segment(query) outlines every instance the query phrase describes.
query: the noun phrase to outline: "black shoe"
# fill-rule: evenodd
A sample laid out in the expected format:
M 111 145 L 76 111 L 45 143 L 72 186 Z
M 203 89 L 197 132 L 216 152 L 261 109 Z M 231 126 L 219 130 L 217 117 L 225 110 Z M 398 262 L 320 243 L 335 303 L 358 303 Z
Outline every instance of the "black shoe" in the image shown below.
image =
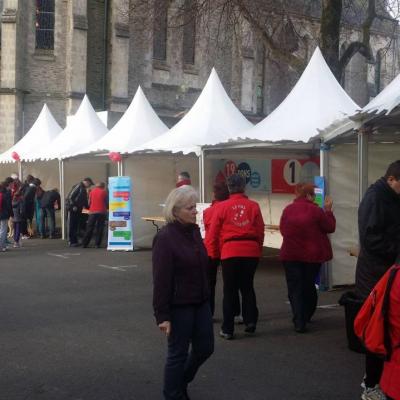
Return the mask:
M 228 340 L 232 340 L 234 336 L 233 335 L 233 334 L 226 333 L 221 330 L 219 333 L 219 336 L 224 339 Z
M 78 243 L 71 243 L 70 242 L 69 247 L 79 247 L 82 246 Z
M 252 334 L 254 334 L 256 330 L 256 324 L 252 323 L 248 324 L 247 323 L 245 330 L 244 328 L 245 333 Z
M 300 333 L 306 333 L 307 331 L 306 327 L 303 325 L 301 326 L 295 326 L 295 332 Z

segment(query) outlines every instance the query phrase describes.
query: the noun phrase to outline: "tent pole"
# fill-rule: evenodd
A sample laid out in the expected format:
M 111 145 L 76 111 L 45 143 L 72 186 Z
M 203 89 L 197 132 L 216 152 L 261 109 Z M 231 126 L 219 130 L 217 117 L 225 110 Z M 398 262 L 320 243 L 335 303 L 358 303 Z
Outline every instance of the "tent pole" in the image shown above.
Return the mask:
M 61 230 L 62 240 L 65 240 L 66 236 L 65 211 L 65 196 L 64 175 L 64 164 L 63 160 L 59 160 L 59 176 L 60 194 L 61 202 L 60 206 L 61 220 Z
M 359 201 L 360 203 L 367 189 L 368 185 L 368 144 L 370 129 L 368 128 L 360 128 L 357 133 L 358 143 L 358 156 L 357 160 L 358 164 L 358 189 Z
M 199 192 L 200 202 L 203 203 L 204 203 L 204 152 L 202 149 L 201 152 L 199 156 Z
M 23 182 L 23 176 L 22 161 L 19 160 L 18 163 L 18 173 L 20 181 Z

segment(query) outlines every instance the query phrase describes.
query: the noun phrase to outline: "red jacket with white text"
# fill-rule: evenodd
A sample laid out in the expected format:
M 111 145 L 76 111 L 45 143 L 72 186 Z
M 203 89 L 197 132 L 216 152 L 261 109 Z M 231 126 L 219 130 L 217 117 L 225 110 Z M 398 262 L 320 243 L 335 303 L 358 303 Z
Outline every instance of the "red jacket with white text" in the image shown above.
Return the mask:
M 331 211 L 325 211 L 313 202 L 305 198 L 297 198 L 285 208 L 282 214 L 280 222 L 280 230 L 283 237 L 283 242 L 280 252 L 280 259 L 284 261 L 296 261 L 312 263 L 319 263 L 327 261 L 332 258 L 332 248 L 327 234 L 335 232 L 336 222 L 335 217 Z
M 221 258 L 221 260 L 234 257 L 260 257 L 264 239 L 264 223 L 260 208 L 257 202 L 250 200 L 244 193 L 236 193 L 230 195 L 229 199 L 221 202 L 214 206 L 215 207 L 208 236 L 209 236 L 207 246 L 210 258 Z

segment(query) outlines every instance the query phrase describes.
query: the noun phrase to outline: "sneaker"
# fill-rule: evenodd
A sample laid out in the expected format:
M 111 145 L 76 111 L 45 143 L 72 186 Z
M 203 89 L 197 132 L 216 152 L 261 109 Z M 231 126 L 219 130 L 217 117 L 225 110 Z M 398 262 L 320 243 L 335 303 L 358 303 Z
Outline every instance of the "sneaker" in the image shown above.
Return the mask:
M 30 236 L 26 235 L 22 235 L 21 238 L 22 239 L 27 240 L 25 239 L 30 239 Z
M 229 334 L 222 331 L 222 330 L 219 332 L 219 336 L 224 339 L 228 340 L 232 340 L 233 338 L 233 334 Z
M 238 315 L 234 317 L 234 323 L 240 325 L 244 323 L 242 315 Z
M 246 326 L 244 330 L 245 333 L 250 334 L 254 334 L 256 330 L 256 325 L 257 324 L 251 323 L 247 325 Z
M 365 387 L 361 397 L 362 400 L 386 400 L 386 396 L 384 394 L 381 390 L 378 384 L 375 387 L 371 388 Z
M 20 248 L 21 247 L 20 243 L 16 242 L 13 244 L 13 248 Z
M 6 252 L 7 250 L 7 248 L 5 247 L 1 249 L 2 252 Z

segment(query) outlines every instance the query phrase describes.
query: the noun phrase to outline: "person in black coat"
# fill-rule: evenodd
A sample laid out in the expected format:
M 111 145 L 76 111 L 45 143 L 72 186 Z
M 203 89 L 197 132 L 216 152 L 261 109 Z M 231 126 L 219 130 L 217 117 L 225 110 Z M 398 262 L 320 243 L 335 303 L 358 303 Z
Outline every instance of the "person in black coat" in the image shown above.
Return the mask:
M 384 274 L 390 266 L 394 264 L 400 251 L 400 159 L 389 165 L 386 174 L 368 188 L 360 204 L 358 212 L 358 221 L 360 250 L 356 270 L 356 292 L 362 300 L 366 299 L 375 285 Z M 366 371 L 364 381 L 365 386 L 364 393 L 365 397 L 373 392 L 377 391 L 383 367 L 383 361 L 372 354 L 366 354 Z
M 45 220 L 47 216 L 47 218 L 49 233 L 49 238 L 54 240 L 56 227 L 55 220 L 55 211 L 60 209 L 61 202 L 60 195 L 57 188 L 44 192 L 40 200 L 41 214 L 41 233 L 40 231 L 41 238 L 46 238 L 46 225 Z
M 192 187 L 187 185 L 173 190 L 167 198 L 164 211 L 167 224 L 156 236 L 153 243 L 153 305 L 155 318 L 160 330 L 164 332 L 168 338 L 168 352 L 165 369 L 163 394 L 166 400 L 188 400 L 187 386 L 194 378 L 199 368 L 214 351 L 214 340 L 211 310 L 209 303 L 210 293 L 208 279 L 208 256 L 202 240 L 199 228 L 196 224 L 196 193 Z M 189 355 L 189 347 L 191 343 L 191 350 Z
M 88 198 L 87 189 L 94 185 L 94 183 L 91 178 L 87 177 L 78 184 L 73 187 L 67 197 L 66 202 L 66 207 L 68 214 L 68 222 L 69 246 L 74 247 L 79 246 L 78 241 L 78 236 L 79 224 L 82 211 L 83 208 L 88 208 Z

